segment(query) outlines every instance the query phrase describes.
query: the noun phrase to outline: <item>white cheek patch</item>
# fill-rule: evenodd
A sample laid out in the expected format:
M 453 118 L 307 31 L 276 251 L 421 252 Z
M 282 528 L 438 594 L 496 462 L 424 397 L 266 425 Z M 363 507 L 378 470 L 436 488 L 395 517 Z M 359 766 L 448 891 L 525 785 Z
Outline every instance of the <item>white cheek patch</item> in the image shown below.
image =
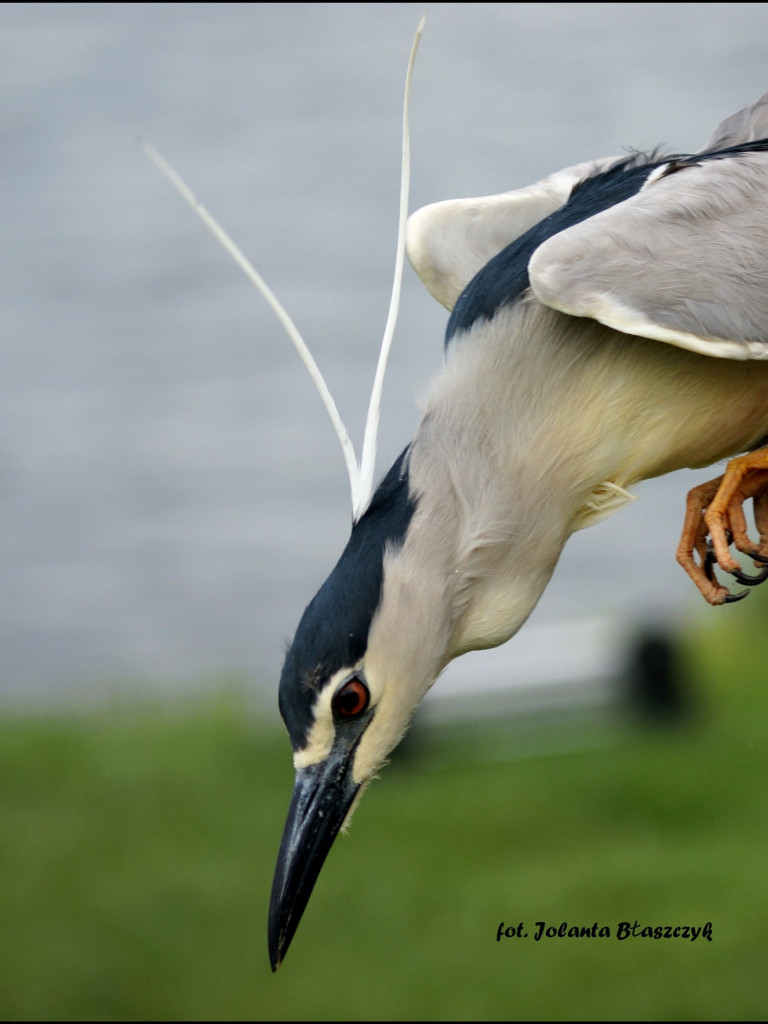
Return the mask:
M 295 770 L 308 767 L 324 760 L 329 756 L 333 744 L 334 732 L 331 722 L 319 721 L 312 728 L 307 745 L 303 750 L 294 753 L 293 761 Z
M 331 699 L 339 685 L 355 670 L 347 667 L 335 673 L 329 680 L 321 691 L 314 706 L 314 722 L 310 730 L 307 742 L 304 748 L 294 753 L 293 762 L 296 770 L 322 762 L 329 756 L 335 737 L 335 730 L 331 705 Z

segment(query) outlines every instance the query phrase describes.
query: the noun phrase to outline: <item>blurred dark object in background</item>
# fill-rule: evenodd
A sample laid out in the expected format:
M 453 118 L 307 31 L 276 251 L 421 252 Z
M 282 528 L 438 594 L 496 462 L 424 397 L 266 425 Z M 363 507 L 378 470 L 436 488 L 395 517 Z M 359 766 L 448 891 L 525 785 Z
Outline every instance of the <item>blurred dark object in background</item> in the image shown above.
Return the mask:
M 658 627 L 648 627 L 636 637 L 629 650 L 626 674 L 626 696 L 631 712 L 649 724 L 679 724 L 689 720 L 695 711 L 691 690 L 691 682 L 677 637 L 673 633 Z

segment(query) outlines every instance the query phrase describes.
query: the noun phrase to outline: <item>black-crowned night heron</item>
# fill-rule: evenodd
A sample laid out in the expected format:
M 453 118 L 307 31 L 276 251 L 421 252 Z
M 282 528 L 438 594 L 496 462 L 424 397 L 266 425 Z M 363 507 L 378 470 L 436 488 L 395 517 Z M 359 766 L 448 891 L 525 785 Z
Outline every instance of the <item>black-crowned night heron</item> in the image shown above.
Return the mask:
M 730 463 L 724 476 L 691 492 L 677 558 L 712 605 L 738 599 L 715 578 L 714 565 L 749 585 L 768 577 L 768 448 L 768 354 L 768 95 L 722 122 L 698 155 L 610 157 L 568 168 L 530 187 L 496 196 L 435 203 L 408 220 L 407 245 L 412 264 L 431 293 L 451 311 L 446 334 L 444 368 L 432 387 L 417 434 L 372 494 L 375 437 L 383 370 L 396 316 L 407 204 L 407 94 L 420 28 L 411 55 L 406 90 L 400 232 L 395 286 L 359 466 L 333 400 L 293 322 L 247 259 L 169 165 L 148 144 L 144 148 L 271 303 L 314 377 L 343 446 L 353 489 L 352 535 L 336 567 L 305 611 L 284 662 L 279 703 L 294 751 L 296 782 L 278 858 L 270 905 L 269 940 L 273 970 L 286 953 L 327 853 L 354 804 L 405 732 L 416 706 L 450 660 L 466 652 L 503 644 L 519 630 L 541 596 L 569 535 L 614 513 L 633 498 L 627 488 L 646 478 L 748 452 Z M 749 539 L 741 504 L 753 497 L 759 541 Z M 756 575 L 745 574 L 729 550 L 731 544 L 762 566 Z
M 722 123 L 699 154 L 602 159 L 561 171 L 530 187 L 496 196 L 439 203 L 416 212 L 408 223 L 408 256 L 430 292 L 450 310 L 443 371 L 432 386 L 419 430 L 354 522 L 350 540 L 330 576 L 305 611 L 284 662 L 279 705 L 294 749 L 296 782 L 276 869 L 270 911 L 270 956 L 274 969 L 285 955 L 327 853 L 357 799 L 403 735 L 416 706 L 447 664 L 462 653 L 504 643 L 519 630 L 543 592 L 569 535 L 621 509 L 636 482 L 684 467 L 696 467 L 760 447 L 768 434 L 768 94 Z M 711 604 L 735 598 L 714 578 L 713 565 L 745 578 L 728 547 L 731 543 L 760 563 L 768 560 L 768 456 L 765 448 L 732 462 L 724 477 L 692 493 L 678 559 Z M 740 502 L 753 495 L 759 543 L 747 537 Z

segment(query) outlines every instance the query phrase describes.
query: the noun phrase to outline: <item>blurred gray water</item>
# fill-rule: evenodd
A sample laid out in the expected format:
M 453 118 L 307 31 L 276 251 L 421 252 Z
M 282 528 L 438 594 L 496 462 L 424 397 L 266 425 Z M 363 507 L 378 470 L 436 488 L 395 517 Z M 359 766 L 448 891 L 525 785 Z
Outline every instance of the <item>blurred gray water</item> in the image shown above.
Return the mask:
M 420 5 L 5 4 L 0 7 L 0 309 L 0 694 L 49 700 L 124 688 L 194 684 L 232 672 L 260 686 L 274 688 L 284 642 L 342 548 L 349 528 L 348 484 L 340 452 L 319 400 L 282 331 L 262 301 L 137 149 L 136 137 L 146 136 L 172 160 L 262 271 L 312 345 L 356 441 L 359 437 L 389 296 L 395 244 L 402 79 Z M 413 85 L 413 208 L 438 199 L 509 190 L 577 161 L 663 143 L 680 150 L 700 148 L 718 121 L 768 88 L 768 4 L 432 4 Z M 568 662 L 571 642 L 558 623 L 610 614 L 617 623 L 675 614 L 698 601 L 673 559 L 685 490 L 709 474 L 699 471 L 643 484 L 637 504 L 573 538 L 529 628 L 502 650 L 508 676 L 535 675 L 536 645 Z M 439 368 L 446 316 L 409 268 L 384 404 L 379 473 L 409 439 L 419 419 L 414 398 Z

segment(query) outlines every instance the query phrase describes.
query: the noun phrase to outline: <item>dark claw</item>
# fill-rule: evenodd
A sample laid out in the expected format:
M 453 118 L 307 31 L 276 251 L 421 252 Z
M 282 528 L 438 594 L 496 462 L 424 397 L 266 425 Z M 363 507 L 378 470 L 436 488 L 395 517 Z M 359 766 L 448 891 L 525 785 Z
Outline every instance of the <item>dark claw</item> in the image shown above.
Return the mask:
M 717 561 L 711 541 L 708 538 L 706 556 L 702 565 L 702 568 L 708 580 L 714 583 L 718 583 L 713 568 Z
M 768 556 L 762 555 L 755 550 L 748 552 L 749 556 L 755 561 L 759 562 L 763 564 L 768 565 Z
M 747 586 L 756 586 L 768 579 L 768 564 L 765 564 L 757 575 L 750 575 L 739 570 L 730 571 L 730 574 L 738 581 Z
M 713 569 L 717 562 L 711 539 L 707 538 L 706 547 L 707 545 L 706 555 L 702 565 L 705 575 L 709 581 L 719 585 Z M 731 573 L 738 581 L 752 587 L 763 582 L 768 576 L 768 558 L 765 567 L 758 576 L 750 576 L 738 570 Z M 742 600 L 749 595 L 749 589 L 736 593 L 726 593 L 723 603 L 732 603 Z

